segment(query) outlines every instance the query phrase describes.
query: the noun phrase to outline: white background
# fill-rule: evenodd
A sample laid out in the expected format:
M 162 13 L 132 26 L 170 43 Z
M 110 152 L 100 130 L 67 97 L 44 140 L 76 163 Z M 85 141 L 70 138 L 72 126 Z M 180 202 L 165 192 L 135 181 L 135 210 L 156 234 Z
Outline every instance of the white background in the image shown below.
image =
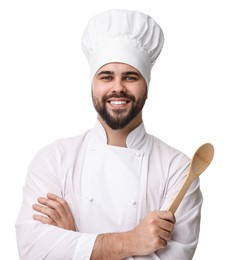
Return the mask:
M 190 158 L 201 143 L 210 142 L 215 146 L 215 156 L 213 162 L 201 177 L 201 185 L 204 198 L 201 227 L 200 239 L 194 260 L 219 259 L 218 254 L 226 256 L 228 244 L 228 201 L 229 197 L 228 186 L 228 126 L 228 82 L 229 40 L 228 29 L 229 19 L 226 0 L 196 0 L 188 1 L 182 0 L 148 1 L 118 0 L 114 1 L 88 0 L 79 1 L 39 0 L 18 1 L 2 0 L 0 4 L 0 172 L 1 176 L 0 189 L 0 248 L 0 259 L 18 259 L 14 225 L 16 220 L 22 197 L 22 192 L 28 164 L 39 149 L 59 138 L 77 135 L 94 126 L 96 114 L 91 103 L 89 73 L 89 68 L 80 46 L 82 32 L 89 18 L 93 15 L 111 8 L 135 9 L 149 14 L 162 26 L 165 36 L 164 48 L 152 72 L 152 77 L 148 100 L 144 110 L 144 119 L 147 131 L 186 153 Z

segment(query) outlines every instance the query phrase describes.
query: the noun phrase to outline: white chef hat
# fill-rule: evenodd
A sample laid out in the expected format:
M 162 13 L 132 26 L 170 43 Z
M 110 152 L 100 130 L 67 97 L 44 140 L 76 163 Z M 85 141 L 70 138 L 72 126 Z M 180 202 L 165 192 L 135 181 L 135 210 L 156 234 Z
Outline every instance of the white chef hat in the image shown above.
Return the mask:
M 108 63 L 115 62 L 119 62 L 128 64 L 136 68 L 142 75 L 146 81 L 148 87 L 150 81 L 151 69 L 160 53 L 162 49 L 164 41 L 163 31 L 161 29 L 154 19 L 148 15 L 141 13 L 137 11 L 116 9 L 112 9 L 94 16 L 90 19 L 82 36 L 82 48 L 85 54 L 89 64 L 91 72 L 91 80 L 99 68 Z

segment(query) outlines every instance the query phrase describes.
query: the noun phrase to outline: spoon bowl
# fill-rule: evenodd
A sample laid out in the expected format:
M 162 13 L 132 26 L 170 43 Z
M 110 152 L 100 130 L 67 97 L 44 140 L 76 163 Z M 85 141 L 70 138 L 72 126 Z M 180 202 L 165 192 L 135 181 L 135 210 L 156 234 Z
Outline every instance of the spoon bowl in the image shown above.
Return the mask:
M 197 177 L 205 171 L 205 170 L 210 164 L 213 158 L 214 154 L 214 148 L 212 144 L 208 143 L 201 145 L 194 154 L 190 165 L 190 171 L 189 175 L 197 176 Z
M 194 154 L 191 160 L 186 177 L 186 178 L 183 184 L 172 203 L 168 209 L 168 211 L 171 211 L 172 213 L 176 213 L 175 212 L 183 198 L 188 189 L 194 180 L 198 178 L 206 169 L 210 164 L 213 158 L 214 154 L 214 149 L 213 145 L 209 143 L 205 143 L 198 148 Z

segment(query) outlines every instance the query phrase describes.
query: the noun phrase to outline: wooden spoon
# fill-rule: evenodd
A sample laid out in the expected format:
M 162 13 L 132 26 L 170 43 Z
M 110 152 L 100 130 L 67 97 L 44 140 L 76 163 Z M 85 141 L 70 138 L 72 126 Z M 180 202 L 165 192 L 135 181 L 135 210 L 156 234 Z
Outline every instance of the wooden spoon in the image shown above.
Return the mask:
M 183 198 L 188 189 L 194 180 L 198 178 L 198 176 L 202 174 L 210 164 L 213 158 L 214 154 L 214 149 L 213 145 L 209 143 L 204 143 L 206 144 L 201 145 L 196 151 L 193 156 L 189 166 L 186 178 L 181 188 L 177 194 L 174 200 L 168 209 L 168 211 L 171 211 L 172 213 L 176 213 L 175 212 Z

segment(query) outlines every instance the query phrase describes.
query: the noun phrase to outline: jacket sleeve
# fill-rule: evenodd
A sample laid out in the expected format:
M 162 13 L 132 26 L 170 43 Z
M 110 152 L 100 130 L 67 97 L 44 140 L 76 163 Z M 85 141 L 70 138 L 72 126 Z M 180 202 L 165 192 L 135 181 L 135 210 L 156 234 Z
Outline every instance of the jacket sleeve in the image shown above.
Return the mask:
M 200 226 L 201 208 L 203 200 L 202 195 L 200 189 L 200 183 L 198 178 L 197 180 L 193 182 L 175 213 L 176 221 L 172 235 L 172 237 L 165 248 L 157 251 L 156 254 L 161 260 L 169 260 L 173 259 L 180 260 L 192 260 L 195 252 L 198 242 Z M 189 158 L 183 156 L 171 163 L 170 170 L 170 174 L 168 180 L 168 184 L 165 195 L 161 210 L 167 210 L 183 183 L 186 176 L 187 169 L 189 164 Z
M 28 172 L 25 184 L 23 190 L 23 199 L 17 221 L 16 222 L 16 233 L 19 255 L 21 260 L 39 260 L 43 259 L 48 260 L 64 260 L 73 259 L 81 260 L 89 259 L 93 248 L 96 237 L 96 234 L 89 234 L 65 230 L 51 225 L 46 225 L 32 219 L 32 215 L 36 212 L 32 209 L 32 205 L 37 202 L 37 198 L 41 196 L 45 196 L 49 191 L 59 196 L 62 196 L 61 179 L 60 172 L 61 164 L 60 155 L 56 146 L 54 144 L 44 148 L 37 154 L 28 168 Z
M 201 209 L 203 198 L 200 189 L 199 179 L 197 179 L 189 188 L 177 210 L 175 213 L 176 221 L 172 234 L 171 240 L 167 244 L 165 248 L 158 250 L 152 254 L 147 256 L 142 256 L 130 258 L 136 260 L 192 260 L 198 243 L 200 224 Z M 171 204 L 176 195 L 183 183 L 185 179 L 190 160 L 188 157 L 179 152 L 174 154 L 173 152 L 162 156 L 163 160 L 159 163 L 159 168 L 163 168 L 163 171 L 157 173 L 165 173 L 165 184 L 163 181 L 163 192 L 154 192 L 155 196 L 160 197 L 158 205 L 151 210 L 167 210 Z M 149 179 L 150 183 L 152 183 L 154 179 Z

